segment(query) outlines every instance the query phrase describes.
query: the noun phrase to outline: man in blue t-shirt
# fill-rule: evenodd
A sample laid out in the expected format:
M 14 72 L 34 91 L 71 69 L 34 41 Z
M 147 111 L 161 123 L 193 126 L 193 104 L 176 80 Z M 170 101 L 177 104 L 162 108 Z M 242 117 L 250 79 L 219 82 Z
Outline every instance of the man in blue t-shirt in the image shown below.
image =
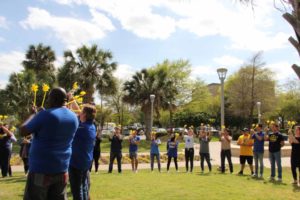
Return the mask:
M 89 169 L 92 163 L 93 158 L 93 154 L 94 144 L 96 136 L 96 128 L 93 122 L 95 118 L 96 114 L 96 109 L 94 105 L 85 104 L 79 116 L 79 126 L 76 132 L 72 145 L 72 154 L 70 162 L 69 173 L 71 191 L 74 199 L 78 200 L 82 200 L 89 199 L 89 185 L 88 181 L 89 173 Z
M 256 130 L 252 130 L 252 139 L 254 139 L 254 145 L 253 152 L 255 164 L 255 171 L 253 175 L 252 176 L 254 177 L 263 178 L 263 170 L 264 166 L 263 162 L 264 152 L 264 134 L 262 130 L 262 124 L 258 124 L 256 128 Z M 260 171 L 258 176 L 258 168 L 260 165 Z
M 135 129 L 134 131 L 133 129 L 132 134 L 129 138 L 129 156 L 131 160 L 132 170 L 133 172 L 137 173 L 138 162 L 137 155 L 138 149 L 138 145 L 140 141 L 140 139 L 137 135 L 137 133 Z
M 281 149 L 284 145 L 284 139 L 282 135 L 279 131 L 279 125 L 277 124 L 272 124 L 272 128 L 271 126 L 272 131 L 269 135 L 265 134 L 265 141 L 269 141 L 269 156 L 271 167 L 271 172 L 270 181 L 274 181 L 275 179 L 275 162 L 277 165 L 278 175 L 278 179 L 277 179 L 280 183 L 282 180 L 282 175 L 281 156 Z
M 64 106 L 67 100 L 67 94 L 63 88 L 53 88 L 49 94 L 49 109 L 40 111 L 36 115 L 32 115 L 21 127 L 21 135 L 26 136 L 33 133 L 33 138 L 30 150 L 29 163 L 29 172 L 26 185 L 24 197 L 25 200 L 42 199 L 67 199 L 67 189 L 66 189 L 68 178 L 68 170 L 72 149 L 71 149 L 73 138 L 78 126 L 78 120 L 75 114 Z

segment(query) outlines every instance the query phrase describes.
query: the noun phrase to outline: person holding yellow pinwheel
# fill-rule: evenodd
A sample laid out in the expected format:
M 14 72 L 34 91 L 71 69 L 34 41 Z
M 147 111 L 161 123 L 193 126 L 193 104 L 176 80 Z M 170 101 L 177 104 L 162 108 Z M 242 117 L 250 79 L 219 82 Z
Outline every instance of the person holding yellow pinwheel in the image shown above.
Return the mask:
M 27 177 L 27 181 L 25 189 L 24 200 L 39 199 L 67 199 L 67 192 L 68 172 L 72 151 L 72 144 L 74 136 L 79 124 L 77 116 L 65 106 L 67 99 L 66 91 L 62 88 L 54 88 L 49 92 L 48 101 L 49 108 L 45 110 L 41 110 L 37 113 L 32 114 L 22 125 L 20 128 L 20 135 L 25 136 L 32 134 L 33 138 L 30 149 L 29 164 L 29 172 Z
M 297 167 L 298 169 L 300 174 L 300 126 L 296 126 L 295 128 L 295 132 L 293 135 L 292 127 L 297 123 L 290 122 L 289 127 L 290 125 L 289 134 L 289 143 L 290 143 L 292 147 L 291 156 L 291 169 L 293 177 L 293 181 L 292 184 L 297 186 L 300 187 L 300 175 L 298 178 L 297 171 Z
M 233 173 L 233 166 L 231 156 L 231 142 L 232 140 L 231 133 L 230 129 L 224 127 L 220 132 L 220 139 L 219 139 L 221 143 L 221 173 L 225 173 L 225 159 L 226 157 L 229 165 L 230 174 L 231 173 Z
M 263 127 L 263 125 L 261 124 L 256 124 L 251 131 L 252 136 L 251 136 L 254 141 L 253 146 L 253 154 L 255 167 L 254 174 L 252 175 L 254 178 L 258 178 L 262 179 L 263 177 L 264 165 L 263 161 L 264 153 L 264 137 L 265 133 L 262 131 Z M 258 170 L 259 167 L 259 172 Z
M 154 164 L 154 158 L 156 158 L 158 166 L 159 173 L 160 171 L 161 173 L 161 169 L 160 156 L 159 145 L 161 144 L 161 140 L 160 140 L 155 132 L 154 131 L 151 135 L 151 148 L 150 152 L 151 166 L 151 172 L 153 172 Z
M 284 145 L 284 139 L 283 135 L 279 132 L 279 125 L 273 122 L 271 126 L 272 132 L 268 133 L 270 134 L 265 133 L 265 141 L 269 141 L 269 156 L 271 167 L 271 175 L 269 179 L 271 181 L 275 181 L 275 174 L 276 176 L 275 168 L 275 164 L 277 165 L 277 169 L 278 175 L 277 173 L 278 178 L 277 180 L 278 182 L 282 182 L 282 174 L 281 155 L 281 149 Z
M 185 161 L 186 171 L 187 173 L 190 172 L 192 173 L 193 169 L 194 153 L 194 132 L 193 127 L 190 127 L 188 130 L 188 134 L 183 136 L 183 140 L 185 141 Z M 190 170 L 189 167 L 189 162 L 190 164 Z
M 210 160 L 209 143 L 211 140 L 211 133 L 203 126 L 200 130 L 199 138 L 200 148 L 199 155 L 200 153 L 200 161 L 201 171 L 203 174 L 204 170 L 204 160 L 206 160 L 209 170 L 210 173 L 212 169 L 212 168 Z
M 177 160 L 178 152 L 178 148 L 179 142 L 177 140 L 176 134 L 171 134 L 171 135 L 170 139 L 167 142 L 167 153 L 168 157 L 167 166 L 167 172 L 169 172 L 170 165 L 172 157 L 174 160 L 174 162 L 177 173 L 178 171 L 178 165 Z
M 9 163 L 11 155 L 11 143 L 13 138 L 15 138 L 13 133 L 11 132 L 6 124 L 2 124 L 1 122 L 0 127 L 0 166 L 3 179 L 5 177 L 7 177 L 9 170 L 10 163 Z

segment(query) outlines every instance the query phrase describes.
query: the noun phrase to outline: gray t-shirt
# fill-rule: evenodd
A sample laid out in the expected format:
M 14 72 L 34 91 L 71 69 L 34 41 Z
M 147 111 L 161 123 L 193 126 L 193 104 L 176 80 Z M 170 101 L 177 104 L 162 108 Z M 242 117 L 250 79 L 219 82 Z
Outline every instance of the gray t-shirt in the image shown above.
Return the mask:
M 202 138 L 199 139 L 200 145 L 200 153 L 209 153 L 209 143 L 211 139 L 212 138 L 206 137 Z
M 184 134 L 184 138 L 183 138 L 185 142 L 185 148 L 194 148 L 194 137 L 193 136 L 185 135 Z

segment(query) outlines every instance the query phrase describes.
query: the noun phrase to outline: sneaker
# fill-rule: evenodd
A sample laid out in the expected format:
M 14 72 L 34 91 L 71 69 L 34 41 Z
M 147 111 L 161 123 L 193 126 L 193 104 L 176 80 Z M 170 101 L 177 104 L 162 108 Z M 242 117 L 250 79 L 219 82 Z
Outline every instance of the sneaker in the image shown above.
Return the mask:
M 251 176 L 253 177 L 251 178 L 257 178 L 258 177 L 257 174 L 253 173 Z
M 243 171 L 241 171 L 237 174 L 239 175 L 243 175 Z
M 278 178 L 277 181 L 278 182 L 282 182 L 282 178 Z
M 299 180 L 297 186 L 300 187 L 300 182 Z
M 295 179 L 294 181 L 290 183 L 293 185 L 297 185 L 298 183 L 297 179 L 296 181 Z
M 261 173 L 258 177 L 259 179 L 263 179 L 263 175 Z
M 275 181 L 275 178 L 273 177 L 269 177 L 269 181 Z

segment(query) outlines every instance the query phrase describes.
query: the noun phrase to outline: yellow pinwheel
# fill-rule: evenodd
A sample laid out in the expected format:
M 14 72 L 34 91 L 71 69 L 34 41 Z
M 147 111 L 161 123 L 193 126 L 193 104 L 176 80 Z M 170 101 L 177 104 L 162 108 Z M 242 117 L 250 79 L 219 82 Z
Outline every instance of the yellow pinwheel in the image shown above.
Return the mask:
M 41 107 L 44 107 L 44 103 L 45 101 L 46 95 L 50 88 L 48 84 L 43 84 L 42 89 L 44 93 Z
M 32 84 L 31 89 L 31 90 L 34 94 L 34 100 L 33 105 L 36 106 L 36 96 L 38 89 L 38 85 L 36 84 Z
M 74 91 L 78 89 L 78 83 L 76 82 L 74 82 L 72 87 L 72 91 L 73 89 Z

